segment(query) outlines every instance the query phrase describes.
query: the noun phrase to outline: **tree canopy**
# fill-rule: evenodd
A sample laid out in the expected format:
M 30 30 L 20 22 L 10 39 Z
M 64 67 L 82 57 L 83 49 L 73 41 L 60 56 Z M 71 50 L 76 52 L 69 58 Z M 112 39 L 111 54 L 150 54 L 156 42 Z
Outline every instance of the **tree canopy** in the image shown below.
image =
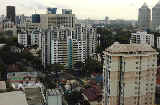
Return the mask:
M 97 46 L 96 52 L 99 53 L 103 53 L 101 52 L 105 50 L 105 48 L 106 48 L 113 44 L 116 40 L 117 41 L 123 44 L 125 44 L 129 43 L 129 40 L 131 35 L 131 31 L 128 29 L 126 29 L 126 30 L 120 27 L 112 27 L 107 28 L 97 28 L 97 33 L 100 34 L 100 37 L 97 39 L 100 40 L 100 45 Z

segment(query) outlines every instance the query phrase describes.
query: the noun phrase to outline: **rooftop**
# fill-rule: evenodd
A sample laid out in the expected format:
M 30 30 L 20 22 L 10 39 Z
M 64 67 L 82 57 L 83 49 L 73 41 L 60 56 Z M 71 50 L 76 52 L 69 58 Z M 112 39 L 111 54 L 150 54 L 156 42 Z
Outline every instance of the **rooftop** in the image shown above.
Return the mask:
M 150 46 L 151 45 L 145 44 L 123 44 L 115 43 L 112 45 L 107 49 L 106 50 L 106 51 L 114 53 L 118 53 L 123 52 L 121 53 L 134 52 L 155 52 L 157 51 Z
M 12 92 L 0 93 L 0 105 L 28 105 L 25 97 L 25 93 L 24 93 L 20 91 L 14 91 Z

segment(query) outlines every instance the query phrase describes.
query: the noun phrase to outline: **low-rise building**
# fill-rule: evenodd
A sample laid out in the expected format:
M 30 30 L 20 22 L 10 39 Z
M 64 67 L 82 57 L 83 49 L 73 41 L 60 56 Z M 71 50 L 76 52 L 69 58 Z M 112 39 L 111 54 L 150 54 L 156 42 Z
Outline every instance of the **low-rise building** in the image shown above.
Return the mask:
M 148 33 L 143 31 L 141 32 L 142 31 L 138 31 L 135 33 L 131 33 L 130 43 L 143 44 L 147 44 L 153 47 L 154 47 L 154 35 L 152 34 L 146 34 Z

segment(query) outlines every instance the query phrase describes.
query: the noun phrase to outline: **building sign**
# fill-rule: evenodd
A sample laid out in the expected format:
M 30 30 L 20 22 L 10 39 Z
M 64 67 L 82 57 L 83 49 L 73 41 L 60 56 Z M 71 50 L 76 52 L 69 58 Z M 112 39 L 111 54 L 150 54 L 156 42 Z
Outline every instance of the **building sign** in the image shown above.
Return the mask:
M 30 81 L 35 81 L 37 78 L 39 74 L 38 72 L 9 72 L 7 75 L 7 80 L 11 82 L 17 82 Z

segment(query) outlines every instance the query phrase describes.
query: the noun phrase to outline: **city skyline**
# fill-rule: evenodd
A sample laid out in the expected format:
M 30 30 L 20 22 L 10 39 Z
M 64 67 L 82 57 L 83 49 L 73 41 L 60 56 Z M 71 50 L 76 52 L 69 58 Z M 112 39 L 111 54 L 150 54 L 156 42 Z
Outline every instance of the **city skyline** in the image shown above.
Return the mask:
M 65 8 L 69 8 L 73 10 L 73 11 L 79 19 L 88 19 L 86 18 L 95 19 L 104 19 L 106 15 L 107 16 L 112 19 L 120 19 L 133 20 L 137 20 L 138 18 L 138 9 L 146 2 L 150 9 L 151 8 L 155 6 L 155 4 L 160 0 L 76 0 L 78 1 L 72 0 L 54 0 L 56 1 L 48 0 L 25 0 L 4 0 L 6 1 L 1 1 L 1 4 L 4 4 L 0 6 L 0 15 L 5 14 L 6 14 L 6 7 L 7 5 L 11 5 L 16 6 L 16 14 L 21 14 L 30 15 L 34 13 L 35 13 L 35 9 L 37 13 L 45 13 L 47 7 L 55 7 L 60 9 Z

